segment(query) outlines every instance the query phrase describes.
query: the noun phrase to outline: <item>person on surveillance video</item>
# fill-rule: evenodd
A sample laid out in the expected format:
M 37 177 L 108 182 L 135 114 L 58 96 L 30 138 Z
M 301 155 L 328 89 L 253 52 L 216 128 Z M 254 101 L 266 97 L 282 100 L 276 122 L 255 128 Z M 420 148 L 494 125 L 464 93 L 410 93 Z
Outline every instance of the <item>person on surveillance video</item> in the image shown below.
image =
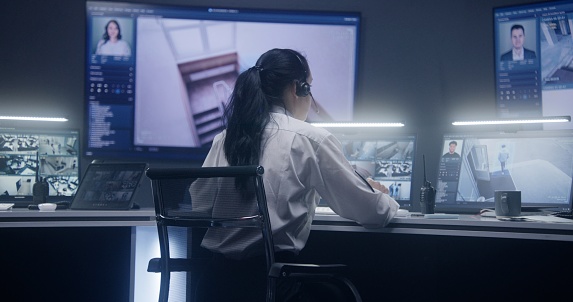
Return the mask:
M 501 166 L 501 174 L 505 174 L 505 171 L 506 163 L 509 157 L 509 152 L 507 149 L 505 144 L 504 143 L 501 147 L 501 150 L 499 151 L 498 158 L 499 161 Z

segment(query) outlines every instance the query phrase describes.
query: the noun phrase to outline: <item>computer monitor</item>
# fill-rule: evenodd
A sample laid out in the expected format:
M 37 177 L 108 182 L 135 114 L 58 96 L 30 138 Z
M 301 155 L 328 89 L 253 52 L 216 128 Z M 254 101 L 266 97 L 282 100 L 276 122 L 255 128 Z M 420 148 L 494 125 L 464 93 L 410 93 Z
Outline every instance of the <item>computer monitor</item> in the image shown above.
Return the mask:
M 505 118 L 573 115 L 573 55 L 573 0 L 517 5 L 493 8 L 495 37 L 494 44 L 497 111 L 499 116 Z M 543 129 L 573 129 L 573 124 L 568 123 L 543 124 Z
M 56 130 L 42 129 L 0 129 L 0 201 L 13 203 L 17 206 L 26 206 L 33 202 L 33 187 L 38 178 L 45 179 L 49 188 L 47 201 L 71 201 L 79 182 L 80 171 L 79 148 L 79 130 L 60 129 Z
M 457 133 L 444 135 L 442 154 L 440 158 L 436 188 L 436 212 L 478 212 L 482 209 L 494 207 L 494 191 L 499 190 L 521 190 L 522 206 L 525 211 L 544 209 L 554 211 L 567 211 L 571 209 L 571 202 L 573 167 L 573 130 L 545 131 L 525 131 L 513 133 L 491 132 Z
M 238 74 L 254 65 L 261 54 L 273 48 L 289 48 L 299 51 L 309 59 L 313 77 L 312 90 L 319 110 L 309 112 L 309 121 L 351 121 L 353 117 L 359 38 L 360 14 L 351 12 L 298 11 L 177 6 L 87 1 L 86 52 L 85 81 L 86 85 L 85 108 L 86 115 L 85 156 L 99 158 L 118 158 L 203 159 L 215 135 L 222 130 L 222 113 L 234 86 Z M 121 38 L 114 43 L 110 42 L 115 33 L 121 33 Z
M 412 178 L 414 167 L 414 162 L 416 147 L 416 135 L 412 134 L 383 134 L 379 132 L 377 133 L 334 133 L 341 143 L 343 152 L 346 158 L 354 168 L 359 175 L 366 179 L 370 177 L 386 186 L 389 190 L 389 195 L 395 199 L 403 208 L 408 208 L 412 206 Z M 326 201 L 321 201 L 320 205 L 326 206 Z

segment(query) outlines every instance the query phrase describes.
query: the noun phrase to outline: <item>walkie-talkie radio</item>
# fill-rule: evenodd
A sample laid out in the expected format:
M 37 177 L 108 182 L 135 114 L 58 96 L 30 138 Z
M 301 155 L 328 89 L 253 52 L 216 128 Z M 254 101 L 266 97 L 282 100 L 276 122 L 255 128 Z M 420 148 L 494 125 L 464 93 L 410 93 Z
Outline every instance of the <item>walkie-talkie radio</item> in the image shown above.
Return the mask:
M 421 189 L 420 196 L 421 214 L 434 214 L 436 189 L 432 186 L 431 182 L 427 181 L 426 170 L 425 155 L 423 155 L 424 175 L 424 184 Z
M 32 188 L 33 198 L 33 203 L 37 204 L 44 203 L 47 201 L 47 197 L 49 193 L 49 186 L 45 178 L 43 178 L 39 177 L 39 171 L 40 167 L 39 160 L 39 155 L 37 151 L 36 158 L 36 162 L 35 182 Z

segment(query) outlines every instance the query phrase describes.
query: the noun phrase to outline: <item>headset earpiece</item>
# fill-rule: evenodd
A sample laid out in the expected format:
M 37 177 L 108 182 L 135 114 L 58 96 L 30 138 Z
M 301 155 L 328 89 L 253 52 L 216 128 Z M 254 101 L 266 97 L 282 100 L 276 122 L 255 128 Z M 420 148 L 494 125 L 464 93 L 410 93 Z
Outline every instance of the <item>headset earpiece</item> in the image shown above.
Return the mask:
M 305 81 L 297 81 L 296 84 L 296 95 L 300 97 L 305 97 L 309 95 L 310 93 L 310 84 L 309 84 Z
M 291 50 L 291 52 L 299 61 L 304 72 L 304 78 L 298 81 L 296 81 L 296 95 L 300 97 L 305 97 L 309 95 L 311 90 L 311 85 L 306 82 L 307 78 L 307 71 L 304 64 L 302 60 L 297 53 Z

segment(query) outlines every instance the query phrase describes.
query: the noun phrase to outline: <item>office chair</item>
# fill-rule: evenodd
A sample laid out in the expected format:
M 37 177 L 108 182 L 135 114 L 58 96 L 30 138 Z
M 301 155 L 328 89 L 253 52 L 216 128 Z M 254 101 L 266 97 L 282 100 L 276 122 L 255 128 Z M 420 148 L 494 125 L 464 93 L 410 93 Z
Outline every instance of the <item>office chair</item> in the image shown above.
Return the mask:
M 209 259 L 194 256 L 189 249 L 189 238 L 195 233 L 190 230 L 197 228 L 253 228 L 260 229 L 263 241 L 267 275 L 266 301 L 273 302 L 277 300 L 277 281 L 282 278 L 294 278 L 299 281 L 317 281 L 330 282 L 343 287 L 353 296 L 355 301 L 361 301 L 361 297 L 352 282 L 343 275 L 347 266 L 340 264 L 308 264 L 275 262 L 275 251 L 262 176 L 265 168 L 259 166 L 243 166 L 237 167 L 171 168 L 148 168 L 146 174 L 151 180 L 160 246 L 161 258 L 150 259 L 147 272 L 161 272 L 161 280 L 159 301 L 164 302 L 168 301 L 170 293 L 170 278 L 172 272 L 187 272 L 189 277 L 185 282 L 187 301 L 191 300 L 197 289 L 195 279 L 201 270 L 209 269 Z M 231 210 L 234 215 L 223 214 L 217 217 L 211 204 L 204 204 L 207 199 L 223 203 L 230 201 L 229 205 L 237 204 L 237 200 L 244 200 Z M 249 187 L 252 194 L 248 196 L 235 189 L 238 183 Z M 190 188 L 199 188 L 200 194 L 190 194 Z M 174 249 L 179 249 L 177 257 L 173 255 Z M 251 206 L 245 206 L 245 198 L 250 202 Z M 179 239 L 179 247 L 173 241 Z

